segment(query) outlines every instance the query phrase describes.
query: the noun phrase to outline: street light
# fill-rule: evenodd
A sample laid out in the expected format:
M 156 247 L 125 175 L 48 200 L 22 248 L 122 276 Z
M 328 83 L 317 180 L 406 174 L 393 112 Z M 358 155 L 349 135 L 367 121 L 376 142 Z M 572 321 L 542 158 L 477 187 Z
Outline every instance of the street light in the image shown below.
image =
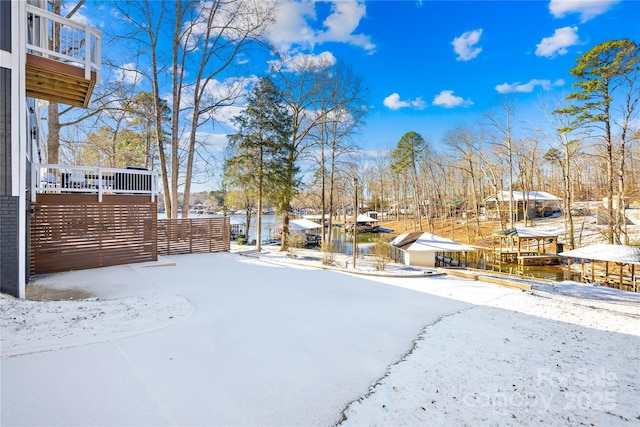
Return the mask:
M 358 181 L 357 177 L 354 177 L 355 198 L 354 207 L 354 217 L 353 240 L 353 265 L 354 271 L 356 267 L 357 247 L 357 227 L 358 205 Z

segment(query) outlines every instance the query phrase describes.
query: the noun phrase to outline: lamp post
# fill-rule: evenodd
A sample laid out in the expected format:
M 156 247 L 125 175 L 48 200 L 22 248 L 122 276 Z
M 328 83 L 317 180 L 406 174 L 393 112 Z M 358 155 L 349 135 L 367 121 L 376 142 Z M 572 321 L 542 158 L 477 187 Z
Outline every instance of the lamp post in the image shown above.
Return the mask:
M 358 181 L 357 177 L 354 177 L 355 198 L 354 207 L 354 217 L 353 240 L 353 265 L 354 271 L 356 267 L 357 249 L 357 227 L 358 205 Z

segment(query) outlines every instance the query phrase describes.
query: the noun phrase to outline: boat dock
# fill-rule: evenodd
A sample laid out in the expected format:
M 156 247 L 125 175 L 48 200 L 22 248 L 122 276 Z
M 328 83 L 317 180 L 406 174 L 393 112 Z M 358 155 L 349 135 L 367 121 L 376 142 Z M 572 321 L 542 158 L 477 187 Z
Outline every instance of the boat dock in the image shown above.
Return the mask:
M 557 254 L 558 249 L 557 236 L 555 233 L 546 233 L 525 228 L 523 229 L 513 228 L 515 229 L 493 231 L 492 235 L 493 257 L 495 263 L 517 263 L 519 267 L 534 266 L 555 265 L 560 264 L 562 257 Z M 494 243 L 499 241 L 499 247 Z
M 532 266 L 557 265 L 561 263 L 562 257 L 556 254 L 544 254 L 540 255 L 521 255 L 517 257 L 517 260 L 519 267 Z

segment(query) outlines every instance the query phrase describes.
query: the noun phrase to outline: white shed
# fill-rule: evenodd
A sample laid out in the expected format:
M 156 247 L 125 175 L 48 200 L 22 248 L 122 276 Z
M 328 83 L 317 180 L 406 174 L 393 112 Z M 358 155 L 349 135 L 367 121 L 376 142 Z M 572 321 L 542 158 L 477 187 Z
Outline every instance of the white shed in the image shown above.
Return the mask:
M 402 252 L 405 265 L 410 265 L 428 267 L 436 267 L 436 255 L 457 252 L 467 252 L 476 250 L 472 247 L 439 236 L 424 232 L 403 233 L 392 240 L 391 245 L 401 250 Z

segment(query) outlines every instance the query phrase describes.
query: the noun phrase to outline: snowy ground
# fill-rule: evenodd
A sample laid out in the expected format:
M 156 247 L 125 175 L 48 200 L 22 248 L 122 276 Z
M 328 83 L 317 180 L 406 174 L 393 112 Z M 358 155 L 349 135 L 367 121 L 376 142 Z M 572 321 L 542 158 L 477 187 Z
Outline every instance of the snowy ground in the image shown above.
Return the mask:
M 597 225 L 596 213 L 602 205 L 600 201 L 590 202 L 578 202 L 573 204 L 574 209 L 583 209 L 587 215 L 574 215 L 573 218 L 576 247 L 582 247 L 599 243 L 606 243 L 606 231 L 607 225 Z M 565 241 L 564 237 L 565 231 L 565 218 L 561 216 L 556 217 L 542 218 L 534 220 L 529 226 L 545 232 L 556 233 L 560 236 L 560 241 Z M 628 221 L 626 228 L 630 242 L 640 242 L 640 207 L 626 209 L 626 214 Z M 519 223 L 518 227 L 523 227 L 525 223 Z
M 390 266 L 386 275 L 357 275 L 317 268 L 319 262 L 302 252 L 292 259 L 274 251 L 260 257 L 231 254 L 186 255 L 160 259 L 159 263 L 123 266 L 39 276 L 32 286 L 62 291 L 72 289 L 90 297 L 81 300 L 23 301 L 1 295 L 0 425 L 327 425 L 361 426 L 434 425 L 638 425 L 640 421 L 640 295 L 571 283 L 538 286 L 531 292 Z M 358 259 L 358 269 L 374 274 L 369 260 Z

